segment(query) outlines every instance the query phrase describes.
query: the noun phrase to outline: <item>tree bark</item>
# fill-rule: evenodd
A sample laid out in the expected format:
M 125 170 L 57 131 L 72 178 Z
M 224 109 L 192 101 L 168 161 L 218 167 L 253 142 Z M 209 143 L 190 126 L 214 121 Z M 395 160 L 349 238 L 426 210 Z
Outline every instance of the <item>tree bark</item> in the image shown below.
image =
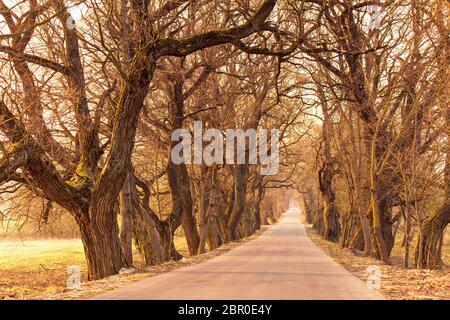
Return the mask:
M 230 241 L 237 240 L 239 237 L 237 232 L 237 228 L 245 208 L 246 182 L 246 166 L 242 164 L 236 164 L 234 170 L 235 185 L 234 186 L 234 199 L 232 209 L 229 217 L 227 223 L 227 230 Z
M 79 219 L 79 223 L 82 240 L 87 262 L 88 270 L 88 280 L 95 280 L 119 273 L 121 268 L 130 266 L 124 258 L 118 237 L 118 227 L 116 219 L 99 219 L 99 216 L 95 221 L 89 220 L 89 215 L 87 214 Z
M 338 243 L 340 234 L 340 215 L 337 207 L 335 203 L 335 195 L 332 189 L 332 178 L 333 176 L 332 169 L 328 167 L 332 164 L 324 164 L 324 166 L 319 172 L 319 176 L 320 190 L 324 201 L 323 216 L 324 229 L 323 232 L 325 239 Z
M 223 235 L 223 231 L 225 223 L 223 223 L 219 222 L 219 218 L 220 219 L 216 213 L 212 213 L 209 218 L 206 230 L 207 228 L 207 237 L 206 239 L 208 246 L 210 250 L 214 250 L 219 247 L 226 242 L 226 239 L 224 233 Z
M 120 232 L 120 239 L 122 251 L 127 264 L 132 265 L 132 227 L 131 216 L 132 204 L 131 197 L 130 174 L 128 174 L 121 191 L 119 196 L 120 208 L 121 225 Z
M 261 227 L 261 203 L 264 197 L 264 187 L 262 183 L 262 177 L 260 177 L 258 173 L 257 175 L 258 175 L 256 188 L 255 205 L 254 212 L 255 230 L 259 230 Z
M 131 208 L 130 212 L 132 223 L 132 232 L 138 249 L 144 259 L 146 265 L 154 265 L 162 263 L 170 258 L 165 255 L 163 237 L 162 233 L 163 231 L 162 223 L 156 215 L 150 208 L 148 202 L 150 195 L 150 191 L 147 185 L 135 177 L 134 173 L 130 173 L 128 178 L 130 194 Z M 144 196 L 143 199 L 140 198 L 136 188 L 137 181 L 144 192 Z
M 173 233 L 181 223 L 183 227 L 188 245 L 190 255 L 197 255 L 200 239 L 193 210 L 193 204 L 190 179 L 185 163 L 177 164 L 173 164 L 171 157 L 172 150 L 175 145 L 174 141 L 170 141 L 169 150 L 169 162 L 167 171 L 172 198 L 173 209 L 174 213 L 179 213 L 181 209 L 181 217 L 175 216 L 171 219 Z M 181 79 L 181 75 L 177 75 L 173 87 L 173 102 L 170 107 L 169 114 L 171 125 L 172 131 L 183 128 L 184 119 L 184 105 L 183 82 Z
M 436 212 L 425 219 L 416 248 L 415 257 L 416 266 L 421 269 L 422 268 L 437 269 L 441 267 L 443 263 L 441 256 L 441 251 L 440 242 L 443 236 L 445 229 L 450 222 L 450 200 L 447 200 Z
M 169 159 L 168 169 L 167 172 L 172 199 L 172 212 L 168 220 L 172 234 L 182 223 L 189 249 L 189 253 L 192 255 L 196 255 L 198 251 L 198 247 L 200 241 L 193 211 L 193 207 L 189 176 L 185 164 L 176 165 Z
M 208 230 L 212 225 L 209 223 L 211 211 L 214 210 L 216 199 L 216 190 L 214 186 L 217 183 L 215 173 L 216 175 L 215 168 L 208 167 L 203 163 L 200 168 L 200 180 L 197 186 L 198 207 L 199 229 L 199 235 L 200 237 L 198 253 L 201 254 L 206 252 L 206 246 L 208 235 Z

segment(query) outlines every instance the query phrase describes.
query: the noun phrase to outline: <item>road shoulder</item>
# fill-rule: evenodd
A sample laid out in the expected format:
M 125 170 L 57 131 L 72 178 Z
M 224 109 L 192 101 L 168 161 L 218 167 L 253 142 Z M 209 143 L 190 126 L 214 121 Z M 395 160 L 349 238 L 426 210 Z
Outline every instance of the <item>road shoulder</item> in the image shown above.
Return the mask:
M 215 250 L 199 255 L 190 257 L 186 257 L 179 261 L 171 261 L 160 265 L 148 267 L 144 269 L 127 270 L 123 273 L 100 280 L 95 281 L 83 282 L 80 289 L 76 290 L 68 290 L 65 292 L 34 297 L 33 299 L 40 300 L 70 300 L 87 299 L 106 292 L 112 290 L 118 289 L 138 281 L 148 279 L 158 275 L 201 263 L 222 255 L 227 252 L 241 245 L 256 239 L 264 233 L 271 225 L 265 225 L 251 236 L 225 244 Z
M 347 248 L 343 249 L 337 244 L 324 240 L 311 226 L 305 225 L 308 236 L 313 242 L 317 246 L 335 261 L 365 282 L 370 274 L 366 268 L 373 265 L 379 267 L 381 272 L 381 287 L 380 291 L 387 299 L 396 300 L 433 300 L 448 299 L 450 292 L 450 274 L 449 270 L 428 270 L 406 269 L 399 266 L 395 259 L 393 265 L 387 265 L 382 262 L 362 255 Z

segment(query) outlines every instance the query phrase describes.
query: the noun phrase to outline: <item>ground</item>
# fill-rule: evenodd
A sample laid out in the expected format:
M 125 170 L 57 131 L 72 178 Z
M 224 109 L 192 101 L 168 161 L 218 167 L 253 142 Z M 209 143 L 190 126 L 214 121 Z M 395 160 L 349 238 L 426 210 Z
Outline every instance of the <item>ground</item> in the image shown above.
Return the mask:
M 210 259 L 227 251 L 243 242 L 253 239 L 262 233 L 265 228 L 254 236 L 235 243 L 228 244 L 215 251 L 195 257 L 189 257 L 178 262 L 170 262 L 160 266 L 145 268 L 139 255 L 135 252 L 134 259 L 138 272 L 130 274 L 124 274 L 93 282 L 83 283 L 82 290 L 70 291 L 66 290 L 67 266 L 76 265 L 81 267 L 83 281 L 86 281 L 86 269 L 81 241 L 77 239 L 69 240 L 0 240 L 0 299 L 25 299 L 29 298 L 40 299 L 44 298 L 71 299 L 88 297 L 110 289 L 120 287 L 128 283 L 185 266 L 198 263 Z M 388 266 L 379 261 L 362 256 L 348 249 L 341 249 L 338 245 L 324 240 L 308 226 L 308 233 L 311 239 L 324 251 L 354 274 L 366 281 L 368 275 L 366 271 L 368 265 L 376 265 L 380 267 L 382 274 L 381 290 L 386 297 L 392 299 L 450 299 L 450 267 L 438 271 L 412 269 L 406 270 L 402 268 L 403 249 L 400 244 L 401 240 L 401 233 L 397 237 L 397 243 L 393 250 L 392 265 Z M 444 262 L 450 266 L 450 237 L 445 239 L 443 250 Z M 182 254 L 187 255 L 187 246 L 184 237 L 176 237 L 176 247 Z
M 392 253 L 391 261 L 392 265 L 386 265 L 380 261 L 366 257 L 359 253 L 348 249 L 341 249 L 339 245 L 325 240 L 320 236 L 316 232 L 311 226 L 307 227 L 308 234 L 312 241 L 337 262 L 360 278 L 366 280 L 368 276 L 367 267 L 371 265 L 375 265 L 379 267 L 381 271 L 381 292 L 389 299 L 425 299 L 429 300 L 450 299 L 450 235 L 448 232 L 443 247 L 443 255 L 446 266 L 441 270 L 428 270 L 406 269 L 402 268 L 403 262 L 404 249 L 401 245 L 402 236 L 398 233 L 396 244 Z
M 77 239 L 64 240 L 50 239 L 48 240 L 0 240 L 0 299 L 20 299 L 50 294 L 57 294 L 66 290 L 67 268 L 72 265 L 80 266 L 82 274 L 82 281 L 86 281 L 87 275 L 86 267 L 81 240 Z M 175 244 L 181 254 L 187 254 L 187 245 L 184 237 L 176 237 Z M 137 267 L 143 267 L 142 259 L 135 249 L 134 251 L 134 260 Z
M 82 245 L 80 239 L 64 240 L 27 240 L 23 241 L 11 240 L 0 240 L 0 300 L 5 299 L 72 299 L 87 298 L 105 291 L 121 287 L 129 283 L 186 266 L 206 261 L 257 237 L 267 229 L 263 228 L 250 237 L 229 243 L 217 249 L 198 256 L 188 257 L 188 250 L 185 238 L 180 236 L 175 238 L 175 245 L 178 251 L 186 257 L 180 261 L 173 261 L 157 266 L 145 267 L 139 254 L 134 250 L 134 264 L 137 268 L 136 272 L 117 275 L 102 280 L 86 282 L 87 274 Z M 80 266 L 82 274 L 82 285 L 80 290 L 67 290 L 66 283 L 68 275 L 67 268 L 73 265 Z
M 305 226 L 299 223 L 300 210 L 293 208 L 286 212 L 277 224 L 270 226 L 266 232 L 255 240 L 243 244 L 224 254 L 209 261 L 147 279 L 95 296 L 96 300 L 136 299 L 163 300 L 303 300 L 340 300 L 383 299 L 383 296 L 325 254 L 322 250 L 313 244 L 306 233 Z

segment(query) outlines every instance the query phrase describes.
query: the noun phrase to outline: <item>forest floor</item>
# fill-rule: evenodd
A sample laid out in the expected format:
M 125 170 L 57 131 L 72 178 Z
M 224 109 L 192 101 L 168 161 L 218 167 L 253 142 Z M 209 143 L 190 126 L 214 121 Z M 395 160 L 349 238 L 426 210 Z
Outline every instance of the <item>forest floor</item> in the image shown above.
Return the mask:
M 11 299 L 85 299 L 103 292 L 121 287 L 129 283 L 194 264 L 200 263 L 220 255 L 243 243 L 253 240 L 265 231 L 267 227 L 263 226 L 260 230 L 250 237 L 226 244 L 217 249 L 198 256 L 188 256 L 188 250 L 186 241 L 184 237 L 175 237 L 175 247 L 185 258 L 179 261 L 171 261 L 157 266 L 145 267 L 141 257 L 135 249 L 133 256 L 135 269 L 130 269 L 121 274 L 113 276 L 100 280 L 87 282 L 87 273 L 82 244 L 79 239 L 67 240 L 0 240 L 0 300 Z M 72 290 L 67 289 L 68 266 L 80 266 L 82 282 L 80 289 Z
M 310 225 L 306 225 L 307 232 L 312 241 L 320 248 L 336 261 L 361 279 L 366 281 L 369 275 L 366 268 L 371 265 L 375 265 L 379 267 L 381 272 L 381 292 L 387 299 L 404 300 L 431 300 L 450 299 L 450 235 L 447 231 L 447 236 L 444 241 L 443 249 L 444 263 L 447 265 L 441 270 L 428 270 L 406 269 L 403 266 L 404 249 L 398 241 L 393 250 L 391 258 L 391 265 L 387 265 L 380 261 L 371 258 L 365 257 L 362 253 L 356 252 L 347 248 L 343 249 L 337 244 L 324 240 Z M 401 234 L 397 234 L 397 239 L 402 239 Z M 410 254 L 413 256 L 414 252 Z

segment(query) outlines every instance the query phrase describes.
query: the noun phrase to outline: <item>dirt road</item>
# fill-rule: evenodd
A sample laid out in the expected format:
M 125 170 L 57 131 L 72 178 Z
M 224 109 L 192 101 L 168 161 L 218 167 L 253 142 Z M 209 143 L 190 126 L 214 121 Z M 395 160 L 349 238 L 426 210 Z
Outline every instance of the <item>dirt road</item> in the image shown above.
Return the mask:
M 244 244 L 224 254 L 209 261 L 150 278 L 98 296 L 93 299 L 244 299 L 383 299 L 382 295 L 376 291 L 367 288 L 366 283 L 356 277 L 334 261 L 313 244 L 306 234 L 304 225 L 300 224 L 300 212 L 296 209 L 292 209 L 286 212 L 278 224 L 272 226 L 256 240 Z

